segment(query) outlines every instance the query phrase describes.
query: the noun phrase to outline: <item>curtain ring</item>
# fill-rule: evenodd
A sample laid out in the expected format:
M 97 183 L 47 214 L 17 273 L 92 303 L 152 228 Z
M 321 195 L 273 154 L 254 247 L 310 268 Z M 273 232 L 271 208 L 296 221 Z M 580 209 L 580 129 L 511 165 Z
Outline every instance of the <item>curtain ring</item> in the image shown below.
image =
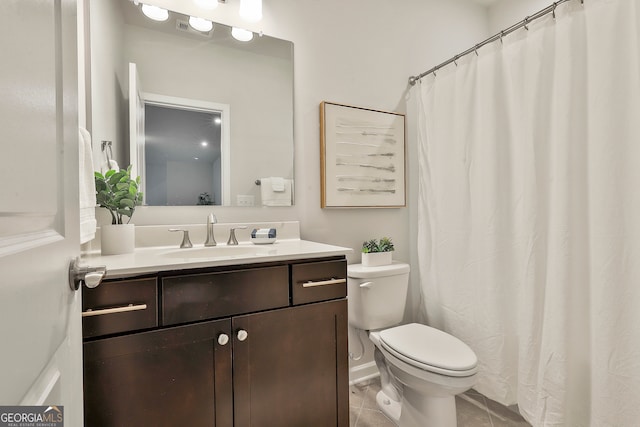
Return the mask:
M 454 63 L 456 67 L 458 66 L 457 61 L 457 60 L 459 57 L 460 56 L 456 55 L 453 60 Z
M 478 52 L 478 45 L 475 45 L 474 51 L 477 57 L 478 55 L 479 57 Z
M 529 16 L 526 16 L 524 22 L 524 26 L 525 30 L 529 30 L 528 26 L 529 20 Z
M 434 70 L 432 72 L 435 78 L 436 76 L 437 78 L 437 72 L 436 74 L 437 68 L 434 68 Z
M 553 3 L 552 15 L 554 20 L 556 19 L 556 8 L 558 3 L 556 2 Z
M 504 30 L 500 32 L 500 40 L 501 44 L 503 44 Z

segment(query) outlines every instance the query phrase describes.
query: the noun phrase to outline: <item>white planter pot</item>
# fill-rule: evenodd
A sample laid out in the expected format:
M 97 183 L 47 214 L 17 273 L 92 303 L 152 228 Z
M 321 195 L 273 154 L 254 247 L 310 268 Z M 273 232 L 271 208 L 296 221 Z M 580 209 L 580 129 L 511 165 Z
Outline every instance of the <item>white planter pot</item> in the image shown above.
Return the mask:
M 392 251 L 387 252 L 362 253 L 362 265 L 366 267 L 372 267 L 377 266 L 388 265 L 392 263 Z
M 110 224 L 101 226 L 101 255 L 112 255 L 125 254 L 134 252 L 135 246 L 135 224 Z

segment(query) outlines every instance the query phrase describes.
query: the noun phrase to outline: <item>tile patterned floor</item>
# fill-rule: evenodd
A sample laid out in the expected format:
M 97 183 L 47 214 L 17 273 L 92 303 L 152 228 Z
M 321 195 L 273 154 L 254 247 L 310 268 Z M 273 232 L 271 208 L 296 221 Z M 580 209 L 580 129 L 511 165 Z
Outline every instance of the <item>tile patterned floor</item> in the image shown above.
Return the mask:
M 493 401 L 474 391 L 471 390 L 461 396 L 456 397 L 458 427 L 531 427 L 520 415 L 498 403 Z M 350 427 L 395 427 L 393 423 L 377 408 L 375 397 L 380 389 L 379 378 L 350 386 Z

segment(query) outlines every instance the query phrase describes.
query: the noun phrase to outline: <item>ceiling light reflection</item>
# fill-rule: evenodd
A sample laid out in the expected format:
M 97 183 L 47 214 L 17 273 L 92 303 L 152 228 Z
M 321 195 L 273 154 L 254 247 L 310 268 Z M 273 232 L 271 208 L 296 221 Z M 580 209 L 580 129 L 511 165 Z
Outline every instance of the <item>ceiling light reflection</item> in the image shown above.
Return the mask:
M 236 27 L 232 27 L 232 36 L 237 40 L 245 42 L 252 40 L 253 36 L 253 32 L 240 28 Z
M 149 18 L 156 21 L 166 21 L 169 16 L 168 10 L 155 6 L 146 4 L 142 4 L 141 9 L 144 14 Z
M 213 28 L 213 23 L 210 21 L 206 19 L 192 16 L 190 16 L 189 21 L 189 25 L 196 30 L 202 32 L 208 32 L 212 30 Z

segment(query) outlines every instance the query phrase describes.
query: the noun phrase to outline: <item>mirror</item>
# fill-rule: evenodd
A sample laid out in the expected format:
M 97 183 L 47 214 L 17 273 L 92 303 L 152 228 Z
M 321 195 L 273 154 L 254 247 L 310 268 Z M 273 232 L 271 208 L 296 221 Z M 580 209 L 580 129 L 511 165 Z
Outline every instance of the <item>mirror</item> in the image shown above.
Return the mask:
M 90 0 L 91 78 L 91 128 L 95 148 L 104 140 L 111 140 L 119 162 L 132 163 L 142 182 L 146 197 L 145 203 L 153 206 L 211 204 L 229 206 L 269 206 L 269 199 L 276 199 L 278 207 L 293 203 L 293 46 L 291 42 L 256 34 L 250 42 L 241 42 L 232 37 L 230 27 L 215 23 L 213 30 L 205 33 L 194 30 L 188 24 L 188 16 L 171 11 L 166 22 L 152 21 L 143 15 L 139 6 L 128 0 Z M 98 148 L 93 151 L 97 170 L 106 160 Z M 257 185 L 264 178 L 275 178 L 278 187 Z M 280 194 L 283 180 L 290 196 L 288 200 Z M 276 196 L 266 194 L 273 190 Z

